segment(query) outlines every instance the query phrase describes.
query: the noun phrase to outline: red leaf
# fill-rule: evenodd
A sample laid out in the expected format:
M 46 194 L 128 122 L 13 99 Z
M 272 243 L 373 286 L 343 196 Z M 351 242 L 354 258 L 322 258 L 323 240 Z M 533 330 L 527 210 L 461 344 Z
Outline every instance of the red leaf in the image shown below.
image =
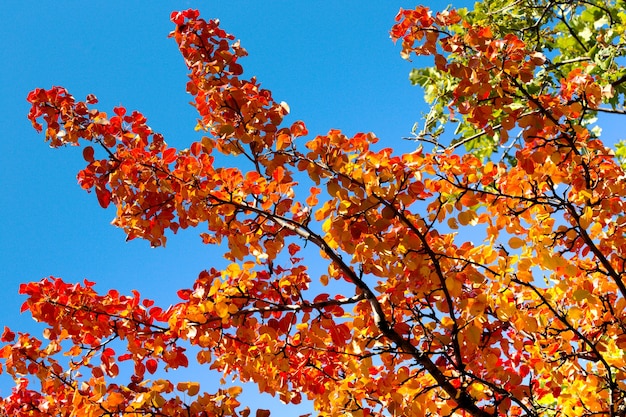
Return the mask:
M 308 130 L 307 130 L 305 125 L 303 121 L 298 121 L 294 123 L 293 123 L 291 127 L 290 128 L 291 134 L 295 137 L 305 136 L 308 134 Z
M 85 345 L 88 345 L 93 346 L 99 343 L 99 339 L 98 339 L 91 334 L 90 333 L 86 333 L 82 336 L 82 340 Z
M 153 317 L 154 319 L 158 320 L 161 315 L 163 312 L 162 308 L 158 307 L 152 307 L 149 311 L 149 315 Z
M 290 243 L 288 247 L 288 250 L 291 256 L 293 256 L 301 249 L 300 246 L 294 243 Z
M 175 148 L 168 148 L 163 151 L 163 162 L 167 164 L 169 164 L 175 161 L 176 159 L 176 152 L 177 152 Z
M 177 295 L 183 300 L 189 300 L 189 299 L 191 292 L 189 289 L 182 289 L 178 291 L 177 290 Z
M 172 12 L 170 16 L 170 20 L 174 23 L 178 25 L 182 25 L 184 22 L 184 17 L 182 13 L 174 11 L 175 12 Z
M 37 88 L 33 90 L 27 95 L 27 101 L 31 103 L 34 103 L 38 101 L 42 101 L 42 97 L 44 100 L 46 96 L 45 94 L 45 90 L 41 88 Z
M 236 63 L 230 63 L 229 65 L 229 69 L 232 74 L 235 75 L 239 75 L 243 73 L 243 69 L 241 65 Z
M 191 153 L 195 156 L 199 155 L 202 150 L 202 143 L 200 142 L 193 142 L 191 146 Z
M 111 196 L 111 192 L 107 189 L 100 186 L 96 186 L 96 195 L 99 203 L 103 208 L 107 208 L 110 203 Z
M 151 358 L 146 361 L 146 369 L 150 374 L 154 374 L 156 371 L 158 367 L 158 363 L 155 359 Z
M 330 295 L 326 293 L 321 293 L 316 296 L 313 301 L 314 303 L 318 303 L 328 301 L 328 300 L 330 297 Z
M 176 366 L 172 366 L 174 367 L 178 367 L 179 366 L 184 367 L 188 367 L 189 364 L 187 356 L 183 353 L 183 351 L 185 349 L 181 349 L 177 351 L 176 358 Z
M 94 161 L 94 151 L 93 147 L 89 146 L 88 146 L 83 149 L 83 159 L 84 157 L 85 161 L 90 162 L 90 163 Z
M 4 328 L 4 331 L 1 337 L 0 336 L 0 341 L 5 342 L 11 342 L 13 341 L 15 337 L 15 333 L 10 330 L 6 325 Z

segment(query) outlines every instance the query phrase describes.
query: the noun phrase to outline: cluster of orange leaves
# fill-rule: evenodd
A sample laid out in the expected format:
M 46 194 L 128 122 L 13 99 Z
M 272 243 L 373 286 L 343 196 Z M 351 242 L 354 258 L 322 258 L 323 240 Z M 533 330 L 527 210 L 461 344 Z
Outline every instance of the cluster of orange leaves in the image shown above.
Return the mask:
M 240 388 L 201 393 L 197 383 L 146 379 L 160 370 L 188 366 L 191 361 L 256 384 L 260 390 L 291 404 L 308 397 L 323 416 L 442 415 L 539 415 L 550 412 L 572 415 L 616 413 L 624 406 L 626 367 L 622 352 L 626 345 L 624 174 L 609 150 L 578 122 L 582 112 L 593 110 L 601 101 L 601 85 L 578 69 L 562 80 L 561 90 L 533 95 L 523 87 L 544 60 L 513 35 L 496 40 L 488 27 L 464 27 L 464 36 L 447 34 L 446 27 L 462 23 L 455 11 L 434 15 L 420 7 L 399 13 L 391 38 L 402 40 L 403 55 L 433 54 L 437 68 L 459 79 L 450 107 L 477 126 L 506 140 L 508 132 L 518 128 L 523 138 L 514 165 L 482 161 L 473 155 L 419 150 L 397 156 L 389 148 L 373 150 L 374 134 L 358 134 L 350 138 L 335 130 L 295 146 L 308 133 L 302 121 L 280 128 L 289 107 L 277 101 L 254 80 L 241 79 L 244 49 L 214 21 L 204 21 L 192 10 L 173 14 L 174 37 L 191 72 L 187 88 L 200 115 L 198 128 L 211 134 L 182 151 L 170 147 L 146 125 L 145 116 L 116 107 L 114 117 L 89 107 L 98 101 L 92 96 L 79 103 L 63 88 L 37 89 L 29 95 L 31 122 L 40 131 L 46 122 L 46 137 L 54 147 L 88 141 L 83 153 L 88 166 L 77 175 L 82 188 L 94 190 L 101 206 L 116 205 L 115 223 L 131 238 L 142 237 L 155 246 L 165 244 L 165 231 L 205 224 L 204 243 L 227 243 L 228 269 L 202 271 L 191 289 L 179 291 L 181 302 L 164 310 L 138 295 L 123 296 L 114 291 L 99 296 L 90 282 L 69 285 L 56 277 L 21 286 L 20 292 L 28 297 L 22 309 L 46 325 L 46 342 L 5 328 L 0 353 L 4 370 L 17 380 L 16 390 L 0 402 L 4 415 L 249 415 L 236 399 Z M 310 273 L 303 259 L 302 242 L 318 248 L 327 273 Z M 246 160 L 251 169 L 215 167 L 214 151 Z M 133 363 L 129 384 L 117 384 L 120 363 Z M 484 242 L 473 242 L 455 230 L 472 227 L 484 235 Z M 196 358 L 189 358 L 184 344 L 197 346 Z M 524 109 L 511 104 L 522 96 L 527 101 Z M 30 388 L 32 379 L 40 380 L 41 389 Z M 319 292 L 323 284 L 334 294 Z M 295 180 L 310 181 L 309 189 Z M 97 160 L 94 147 L 104 154 Z

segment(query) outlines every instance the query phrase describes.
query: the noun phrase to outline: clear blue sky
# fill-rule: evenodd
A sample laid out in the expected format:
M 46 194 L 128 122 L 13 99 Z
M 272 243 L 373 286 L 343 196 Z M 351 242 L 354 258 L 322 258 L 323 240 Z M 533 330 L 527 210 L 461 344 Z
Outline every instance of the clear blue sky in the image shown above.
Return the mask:
M 255 75 L 265 88 L 272 90 L 276 100 L 289 103 L 293 119 L 304 119 L 312 135 L 325 133 L 332 128 L 340 128 L 349 135 L 361 131 L 374 131 L 386 147 L 411 147 L 403 139 L 424 110 L 421 90 L 409 86 L 407 75 L 412 66 L 430 61 L 409 63 L 399 58 L 399 47 L 390 41 L 388 31 L 399 8 L 415 7 L 415 3 L 399 1 L 167 1 L 110 1 L 104 2 L 3 0 L 0 4 L 0 128 L 0 214 L 2 221 L 0 244 L 0 291 L 4 299 L 0 306 L 0 331 L 3 326 L 38 332 L 29 317 L 18 313 L 23 300 L 17 294 L 19 284 L 54 274 L 68 281 L 93 280 L 102 292 L 114 287 L 127 294 L 132 288 L 166 306 L 176 301 L 175 290 L 190 286 L 201 269 L 223 265 L 219 251 L 201 244 L 197 228 L 169 238 L 167 248 L 151 249 L 145 241 L 125 242 L 123 232 L 109 225 L 114 211 L 100 209 L 95 197 L 78 188 L 75 175 L 84 165 L 79 148 L 50 149 L 25 117 L 29 109 L 24 97 L 35 87 L 64 86 L 81 101 L 90 92 L 100 99 L 99 108 L 108 112 L 119 104 L 144 112 L 154 130 L 163 133 L 169 145 L 182 148 L 199 137 L 194 130 L 196 114 L 184 89 L 188 74 L 173 40 L 166 37 L 173 27 L 169 19 L 170 11 L 197 7 L 204 18 L 220 17 L 223 28 L 238 37 L 250 55 L 242 60 L 246 78 Z M 0 374 L 0 395 L 7 395 L 7 377 Z M 444 9 L 448 1 L 429 2 L 433 9 Z

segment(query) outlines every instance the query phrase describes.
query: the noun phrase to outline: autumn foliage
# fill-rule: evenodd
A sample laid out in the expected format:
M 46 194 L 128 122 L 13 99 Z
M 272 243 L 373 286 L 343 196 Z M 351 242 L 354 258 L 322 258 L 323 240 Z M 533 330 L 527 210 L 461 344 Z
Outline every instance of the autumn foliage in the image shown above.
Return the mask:
M 617 60 L 624 53 L 626 16 L 614 3 L 491 2 L 476 5 L 477 9 L 434 13 L 424 7 L 400 11 L 390 36 L 401 45 L 403 57 L 432 56 L 436 66 L 412 72 L 413 82 L 423 85 L 432 108 L 422 130 L 414 132 L 415 151 L 398 155 L 369 132 L 348 137 L 337 130 L 310 139 L 304 122 L 282 123 L 289 110 L 253 78 L 245 79 L 240 61 L 247 51 L 214 20 L 204 21 L 194 9 L 172 14 L 172 34 L 190 71 L 187 89 L 199 114 L 198 129 L 206 135 L 182 150 L 169 147 L 162 136 L 149 128 L 143 115 L 117 106 L 110 115 L 97 109 L 94 95 L 79 102 L 61 87 L 31 91 L 29 119 L 52 146 L 82 145 L 86 167 L 77 175 L 80 186 L 95 193 L 101 207 L 116 206 L 115 224 L 131 239 L 142 238 L 159 247 L 180 228 L 198 227 L 204 243 L 225 249 L 228 268 L 202 270 L 191 288 L 179 290 L 180 303 L 161 308 L 138 294 L 97 293 L 92 282 L 71 284 L 53 277 L 21 285 L 23 308 L 46 327 L 42 338 L 4 328 L 0 353 L 1 370 L 15 379 L 16 389 L 0 401 L 0 416 L 229 416 L 268 415 L 238 402 L 239 386 L 207 392 L 196 381 L 173 383 L 163 371 L 190 366 L 216 370 L 228 378 L 254 382 L 260 391 L 294 404 L 308 398 L 321 416 L 626 416 L 626 177 L 617 155 L 601 141 L 593 117 L 604 112 L 622 113 L 624 72 Z M 232 166 L 217 166 L 216 153 L 236 157 Z M 455 135 L 445 129 L 446 124 L 458 123 Z

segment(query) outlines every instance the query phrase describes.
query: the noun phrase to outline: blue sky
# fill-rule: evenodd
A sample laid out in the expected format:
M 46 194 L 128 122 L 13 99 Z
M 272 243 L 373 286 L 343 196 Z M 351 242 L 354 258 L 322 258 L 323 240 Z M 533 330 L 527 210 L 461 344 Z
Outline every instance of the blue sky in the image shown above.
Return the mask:
M 0 306 L 0 329 L 7 324 L 15 330 L 37 331 L 28 316 L 18 314 L 22 299 L 17 294 L 19 284 L 52 275 L 71 281 L 92 280 L 103 293 L 113 287 L 127 294 L 132 288 L 164 305 L 176 302 L 175 290 L 190 286 L 200 270 L 224 264 L 218 249 L 201 245 L 198 229 L 186 231 L 169 239 L 167 248 L 151 249 L 146 241 L 125 242 L 122 231 L 109 225 L 114 211 L 101 209 L 94 195 L 88 194 L 78 187 L 75 176 L 84 165 L 80 148 L 50 149 L 25 117 L 29 109 L 24 97 L 35 87 L 65 86 L 78 100 L 93 92 L 100 100 L 97 108 L 109 112 L 116 104 L 143 112 L 154 130 L 163 134 L 170 145 L 181 149 L 200 137 L 194 130 L 196 114 L 185 91 L 187 71 L 173 40 L 166 37 L 173 27 L 169 19 L 170 11 L 198 7 L 203 18 L 220 18 L 223 28 L 238 37 L 250 55 L 242 60 L 246 78 L 255 75 L 265 88 L 272 90 L 276 101 L 286 101 L 291 109 L 291 120 L 304 119 L 311 135 L 324 133 L 336 127 L 351 135 L 362 130 L 375 132 L 385 146 L 406 150 L 415 145 L 403 140 L 424 110 L 421 90 L 410 86 L 407 77 L 412 66 L 430 64 L 430 59 L 409 63 L 399 58 L 399 47 L 390 41 L 388 31 L 399 8 L 415 7 L 415 3 L 394 1 L 256 1 L 154 1 L 110 1 L 104 2 L 3 0 L 0 5 L 0 58 L 0 167 L 2 232 L 0 242 L 0 291 L 4 298 Z M 7 395 L 7 378 L 0 375 L 0 395 Z M 429 2 L 433 9 L 444 9 L 448 1 Z

